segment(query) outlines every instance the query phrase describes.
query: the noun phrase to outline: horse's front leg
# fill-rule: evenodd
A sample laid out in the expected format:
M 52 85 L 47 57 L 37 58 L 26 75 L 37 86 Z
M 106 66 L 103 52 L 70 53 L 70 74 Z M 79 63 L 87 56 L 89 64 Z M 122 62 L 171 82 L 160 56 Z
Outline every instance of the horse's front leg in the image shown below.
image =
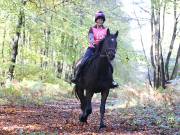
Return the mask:
M 86 102 L 85 111 L 84 109 L 83 113 L 80 118 L 80 121 L 87 121 L 88 116 L 92 113 L 92 110 L 91 101 L 94 93 L 91 91 L 87 91 L 86 94 L 85 98 Z
M 80 122 L 84 122 L 87 123 L 87 120 L 84 116 L 86 105 L 87 104 L 86 101 L 84 94 L 84 90 L 83 89 L 79 89 L 77 92 L 78 96 L 80 100 L 80 105 L 82 112 L 82 113 L 79 118 Z
M 100 129 L 106 127 L 106 125 L 104 123 L 104 118 L 105 108 L 106 100 L 109 94 L 109 90 L 105 90 L 101 92 L 101 99 L 100 112 Z

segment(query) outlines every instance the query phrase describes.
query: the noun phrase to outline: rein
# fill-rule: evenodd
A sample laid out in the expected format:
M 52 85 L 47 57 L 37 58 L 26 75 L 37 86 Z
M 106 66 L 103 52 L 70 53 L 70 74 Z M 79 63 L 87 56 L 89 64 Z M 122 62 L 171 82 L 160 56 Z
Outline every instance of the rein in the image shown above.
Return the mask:
M 107 50 L 106 50 L 105 54 L 100 54 L 100 57 L 108 57 L 108 51 L 114 51 L 114 49 L 110 48 Z M 116 52 L 116 51 L 115 50 L 115 52 Z
M 107 54 L 100 54 L 100 57 L 108 57 Z

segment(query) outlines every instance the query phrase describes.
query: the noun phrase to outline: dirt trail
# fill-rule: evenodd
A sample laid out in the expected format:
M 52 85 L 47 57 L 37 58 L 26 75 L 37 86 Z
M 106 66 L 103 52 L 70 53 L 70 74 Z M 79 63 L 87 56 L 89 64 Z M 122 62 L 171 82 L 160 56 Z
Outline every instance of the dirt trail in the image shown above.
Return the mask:
M 88 119 L 88 124 L 83 125 L 78 121 L 80 112 L 79 103 L 76 99 L 69 99 L 65 100 L 56 102 L 48 103 L 42 106 L 16 106 L 8 105 L 0 106 L 0 135 L 19 134 L 25 134 L 32 133 L 41 134 L 45 133 L 50 134 L 94 134 L 92 135 L 99 134 L 120 134 L 124 135 L 135 134 L 139 135 L 146 134 L 151 134 L 151 132 L 146 126 L 142 126 L 137 128 L 132 127 L 128 122 L 134 116 L 129 115 L 128 119 L 121 116 L 121 114 L 114 110 L 107 109 L 106 112 L 105 117 L 107 128 L 100 131 L 98 130 L 99 124 L 99 101 L 95 100 L 92 105 L 93 109 L 93 112 Z M 107 102 L 111 102 L 109 99 Z

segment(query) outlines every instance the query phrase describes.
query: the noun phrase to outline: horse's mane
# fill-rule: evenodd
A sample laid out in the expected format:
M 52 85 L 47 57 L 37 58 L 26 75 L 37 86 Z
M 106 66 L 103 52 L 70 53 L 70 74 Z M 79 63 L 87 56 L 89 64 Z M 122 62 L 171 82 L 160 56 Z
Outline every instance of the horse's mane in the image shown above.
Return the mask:
M 91 58 L 88 63 L 91 64 L 92 62 L 93 61 L 99 56 L 102 49 L 104 45 L 104 41 L 111 35 L 106 35 L 99 43 L 98 45 L 95 45 L 95 50 L 94 54 Z
M 105 39 L 107 36 L 104 36 L 106 37 L 102 39 L 99 43 L 100 44 L 96 46 L 95 51 L 95 55 L 98 55 L 100 52 L 103 46 Z
M 103 46 L 105 39 L 107 36 L 104 36 L 106 37 L 102 39 L 99 43 L 100 44 L 95 46 L 95 50 L 94 54 L 91 58 L 88 63 L 91 64 L 93 60 L 97 58 L 99 56 Z
M 105 38 L 103 39 L 99 42 L 99 45 L 95 45 L 95 51 L 93 56 L 88 60 L 88 64 L 87 65 L 91 64 L 90 65 L 91 65 L 92 62 L 100 55 L 100 52 L 103 46 Z

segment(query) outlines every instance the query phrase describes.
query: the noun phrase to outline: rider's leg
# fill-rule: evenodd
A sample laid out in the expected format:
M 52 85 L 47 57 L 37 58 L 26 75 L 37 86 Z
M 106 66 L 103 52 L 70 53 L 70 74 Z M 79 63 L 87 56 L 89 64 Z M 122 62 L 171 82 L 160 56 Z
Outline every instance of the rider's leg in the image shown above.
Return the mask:
M 71 81 L 74 83 L 76 83 L 78 80 L 80 76 L 82 70 L 84 66 L 87 61 L 94 53 L 94 48 L 92 48 L 88 47 L 81 61 L 81 62 L 78 66 L 78 68 L 74 77 Z

